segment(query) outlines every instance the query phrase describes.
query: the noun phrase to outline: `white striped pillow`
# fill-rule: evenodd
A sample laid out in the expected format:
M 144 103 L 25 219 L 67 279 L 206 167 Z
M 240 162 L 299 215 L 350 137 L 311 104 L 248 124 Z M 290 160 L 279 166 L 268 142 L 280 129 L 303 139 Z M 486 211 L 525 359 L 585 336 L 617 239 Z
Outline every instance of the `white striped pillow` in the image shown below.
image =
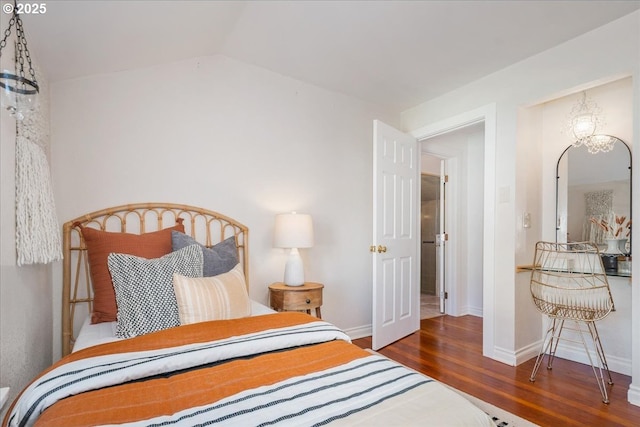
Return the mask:
M 213 320 L 219 320 L 246 317 L 252 313 L 243 272 L 241 265 L 237 264 L 233 269 L 226 273 L 209 277 L 188 277 L 177 274 L 173 275 L 173 284 L 178 305 L 178 310 L 181 324 L 187 324 Z

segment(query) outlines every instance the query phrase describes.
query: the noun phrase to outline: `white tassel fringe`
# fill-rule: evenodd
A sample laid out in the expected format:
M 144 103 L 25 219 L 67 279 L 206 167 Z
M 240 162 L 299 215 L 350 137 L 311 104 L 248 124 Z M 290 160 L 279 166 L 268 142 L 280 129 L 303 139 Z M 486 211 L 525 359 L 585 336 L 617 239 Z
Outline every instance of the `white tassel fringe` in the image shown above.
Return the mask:
M 55 207 L 48 163 L 46 155 L 42 147 L 32 142 L 21 134 L 16 137 L 16 234 L 17 266 L 40 263 L 44 264 L 62 259 L 60 232 Z

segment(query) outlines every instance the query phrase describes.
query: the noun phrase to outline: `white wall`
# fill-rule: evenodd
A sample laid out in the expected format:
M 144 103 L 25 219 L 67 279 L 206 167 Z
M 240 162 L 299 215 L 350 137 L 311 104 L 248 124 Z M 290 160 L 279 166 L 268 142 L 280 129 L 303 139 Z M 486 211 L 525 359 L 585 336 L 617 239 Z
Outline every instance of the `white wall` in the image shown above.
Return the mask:
M 325 283 L 322 316 L 356 336 L 371 332 L 371 260 L 369 250 L 372 228 L 372 121 L 377 118 L 397 126 L 400 118 L 372 105 L 221 56 L 192 59 L 160 66 L 52 83 L 52 168 L 59 219 L 64 222 L 87 212 L 124 203 L 158 201 L 190 204 L 215 210 L 243 222 L 250 230 L 250 293 L 253 299 L 266 303 L 269 283 L 282 280 L 286 255 L 284 250 L 271 248 L 274 214 L 294 210 L 313 215 L 316 239 L 314 248 L 302 250 L 307 279 Z M 60 274 L 55 271 L 54 280 L 59 288 Z M 58 299 L 60 292 L 56 288 L 53 295 Z M 55 354 L 59 353 L 57 338 Z
M 610 369 L 628 375 L 632 373 L 632 319 L 631 305 L 632 293 L 631 280 L 627 278 L 609 277 L 609 281 L 616 308 L 608 317 L 598 324 L 599 332 L 606 354 Z M 566 133 L 561 132 L 566 123 L 568 113 L 581 95 L 574 94 L 549 101 L 536 108 L 540 108 L 542 113 L 539 122 L 527 129 L 537 128 L 541 130 L 541 141 L 548 154 L 542 159 L 541 182 L 551 193 L 545 193 L 555 195 L 556 169 L 558 158 L 572 141 Z M 633 149 L 633 87 L 631 78 L 625 78 L 590 88 L 587 92 L 589 97 L 598 104 L 601 109 L 606 122 L 598 132 L 614 135 L 622 139 Z M 556 241 L 555 229 L 556 213 L 555 198 L 543 196 L 541 200 L 542 214 L 544 226 L 541 233 L 546 240 Z M 580 345 L 562 343 L 558 351 L 558 356 L 589 363 Z M 617 159 L 618 170 L 610 175 L 612 179 L 621 179 L 630 175 L 626 167 L 629 152 L 621 147 L 620 151 L 627 160 Z M 590 170 L 577 179 L 585 182 L 588 178 L 603 179 L 594 168 L 602 154 L 586 154 L 591 163 Z M 619 205 L 615 212 L 628 214 L 628 200 Z M 566 172 L 561 174 L 560 186 L 567 186 Z M 569 203 L 568 211 L 578 210 L 577 203 Z M 566 210 L 561 216 L 561 222 L 566 229 Z M 601 163 L 602 168 L 612 168 L 609 164 Z M 577 173 L 575 166 L 571 173 Z M 580 235 L 574 231 L 573 236 Z M 584 208 L 579 213 L 584 214 Z
M 51 305 L 51 267 L 40 265 L 16 266 L 15 185 L 15 166 L 16 122 L 3 108 L 0 112 L 0 387 L 10 387 L 8 398 L 10 402 L 28 382 L 52 362 Z M 14 57 L 10 49 L 13 44 L 11 38 L 7 44 L 8 48 L 2 58 L 3 64 Z M 38 78 L 45 98 L 47 90 L 46 77 L 39 73 Z M 0 28 L 7 28 L 8 15 L 1 13 Z M 6 404 L 4 411 L 0 410 L 0 421 L 3 417 L 9 404 Z
M 482 317 L 483 311 L 483 229 L 484 217 L 483 213 L 484 195 L 483 183 L 484 169 L 484 127 L 481 127 L 478 131 L 469 136 L 467 142 L 466 186 L 467 190 L 466 221 L 466 237 L 467 243 L 465 247 L 467 262 L 467 286 L 468 292 L 466 301 L 468 313 Z
M 526 159 L 526 161 L 520 162 L 516 171 L 516 184 L 515 201 L 517 206 L 515 214 L 516 252 L 515 261 L 517 265 L 529 265 L 533 263 L 535 244 L 540 238 L 543 227 L 542 218 L 543 206 L 540 202 L 541 193 L 541 184 L 540 173 L 542 161 L 540 154 L 542 150 L 543 134 L 541 123 L 543 108 L 537 107 L 518 109 L 518 137 L 517 155 L 519 159 Z M 531 325 L 541 325 L 540 314 L 532 303 L 529 288 L 530 272 L 515 274 L 514 296 L 515 348 L 515 359 L 518 364 L 538 354 L 540 346 L 541 331 Z M 529 228 L 524 227 L 524 215 L 529 214 Z M 545 193 L 550 199 L 555 200 L 555 186 L 552 193 Z
M 612 23 L 507 68 L 403 113 L 403 129 L 411 131 L 492 103 L 497 106 L 496 177 L 496 193 L 500 195 L 495 206 L 495 252 L 485 255 L 493 257 L 492 264 L 495 270 L 495 332 L 494 347 L 511 351 L 516 359 L 526 346 L 515 336 L 538 334 L 539 324 L 521 321 L 517 314 L 529 291 L 516 278 L 515 267 L 520 261 L 529 259 L 530 241 L 544 237 L 542 228 L 522 233 L 517 230 L 518 217 L 522 212 L 543 213 L 541 209 L 543 200 L 555 193 L 546 191 L 544 185 L 533 183 L 543 179 L 541 166 L 544 158 L 558 158 L 550 149 L 541 145 L 538 154 L 518 147 L 526 142 L 518 130 L 519 108 L 529 106 L 592 86 L 597 82 L 631 75 L 634 81 L 633 96 L 634 115 L 633 134 L 640 135 L 640 124 L 637 119 L 640 108 L 640 12 L 636 12 Z M 633 330 L 633 383 L 630 390 L 630 400 L 640 405 L 640 327 Z M 634 310 L 632 323 L 636 325 L 640 324 L 640 293 L 634 291 L 633 298 Z M 544 218 L 531 215 L 534 225 Z M 531 170 L 531 176 L 523 176 L 519 170 Z M 639 201 L 634 199 L 634 211 L 638 212 Z M 634 270 L 638 271 L 640 264 L 636 259 Z M 525 198 L 519 195 L 521 190 L 527 192 Z M 637 155 L 634 161 L 636 169 L 639 163 Z M 636 173 L 634 187 L 639 181 Z M 633 280 L 637 287 L 637 275 Z
M 17 267 L 16 262 L 15 221 L 15 120 L 3 109 L 0 115 L 0 249 L 0 387 L 10 387 L 9 402 L 37 374 L 52 363 L 51 306 L 51 285 L 50 266 L 37 265 Z
M 356 100 L 216 55 L 161 66 L 59 82 L 52 86 L 52 167 L 59 218 L 62 222 L 88 211 L 123 203 L 143 201 L 181 202 L 209 207 L 241 220 L 251 228 L 251 296 L 266 302 L 267 284 L 281 278 L 285 255 L 283 250 L 270 248 L 273 214 L 294 209 L 314 215 L 317 237 L 316 247 L 303 251 L 308 278 L 326 283 L 324 317 L 356 333 L 368 332 L 371 319 L 370 261 L 371 205 L 371 122 L 375 117 L 397 126 L 395 115 Z M 517 284 L 514 266 L 528 259 L 529 242 L 541 236 L 541 200 L 546 191 L 539 175 L 525 176 L 519 171 L 535 169 L 552 152 L 545 146 L 537 153 L 519 148 L 525 142 L 518 130 L 518 110 L 618 75 L 634 76 L 633 100 L 636 119 L 640 108 L 640 52 L 639 39 L 640 13 L 636 12 L 618 21 L 403 113 L 403 129 L 415 129 L 495 102 L 497 106 L 496 186 L 488 190 L 509 196 L 495 205 L 495 251 L 489 254 L 495 274 L 495 345 L 515 353 L 522 349 L 521 333 L 536 334 L 535 327 L 518 316 L 520 302 L 529 291 Z M 51 361 L 48 320 L 54 318 L 54 354 L 59 354 L 60 265 L 53 266 L 54 291 L 52 296 L 46 268 L 16 269 L 12 243 L 13 193 L 13 155 L 10 131 L 3 114 L 1 154 L 2 248 L 0 341 L 2 345 L 0 374 L 5 376 L 5 364 L 19 359 L 4 353 L 13 333 L 25 342 L 16 347 L 32 374 Z M 632 336 L 634 359 L 633 373 L 636 401 L 640 403 L 640 331 L 636 327 Z M 518 231 L 518 214 L 525 211 L 532 212 L 533 228 L 525 232 Z M 640 325 L 640 292 L 632 293 L 634 325 Z M 633 210 L 640 213 L 640 200 L 636 197 Z M 640 179 L 636 173 L 633 184 L 639 189 Z M 637 118 L 632 133 L 640 134 Z M 640 271 L 640 261 L 635 260 L 634 270 Z
M 555 202 L 556 168 L 558 158 L 572 141 L 565 131 L 568 113 L 581 95 L 577 93 L 527 108 L 521 108 L 518 124 L 518 150 L 522 158 L 527 160 L 518 167 L 517 197 L 527 201 L 522 206 L 537 206 L 533 218 L 532 229 L 523 229 L 521 221 L 522 212 L 517 212 L 517 244 L 523 247 L 517 264 L 527 264 L 533 261 L 533 249 L 536 238 L 555 242 L 556 209 Z M 631 280 L 624 278 L 608 277 L 617 310 L 599 324 L 599 331 L 607 356 L 609 367 L 614 371 L 629 375 L 632 371 L 631 336 Z M 632 117 L 632 82 L 630 77 L 588 89 L 588 95 L 601 107 L 607 124 L 598 131 L 618 136 L 631 145 Z M 531 309 L 530 295 L 526 292 L 518 294 L 516 324 L 517 335 L 516 343 L 521 361 L 539 350 L 539 333 L 526 326 L 539 323 L 539 314 Z M 588 360 L 581 346 L 562 342 L 558 350 L 558 356 L 586 363 Z M 586 174 L 589 178 L 604 179 L 595 168 L 603 156 L 587 154 L 591 164 Z M 529 273 L 516 275 L 516 288 L 528 289 Z M 618 166 L 618 170 L 609 176 L 617 179 L 630 174 L 624 166 Z M 566 186 L 567 171 L 560 173 L 562 183 Z M 566 225 L 566 203 L 562 203 L 565 210 L 561 222 Z M 625 161 L 618 159 L 618 165 L 624 165 Z M 541 151 L 545 153 L 542 157 L 538 156 Z M 569 203 L 571 208 L 578 203 Z M 625 158 L 629 156 L 624 148 Z
M 539 123 L 533 126 L 542 129 L 541 140 L 546 151 L 542 165 L 542 174 L 544 188 L 555 193 L 557 161 L 564 151 L 572 142 L 570 137 L 565 133 L 561 132 L 566 125 L 567 115 L 581 94 L 572 95 L 551 100 L 541 105 L 542 113 Z M 606 122 L 600 132 L 616 136 L 626 142 L 633 149 L 633 83 L 631 78 L 625 78 L 590 88 L 587 92 L 590 98 L 597 103 L 602 110 Z M 556 213 L 555 200 L 550 198 L 543 198 L 543 220 L 544 226 L 542 232 L 545 239 L 555 240 L 555 233 Z M 588 183 L 590 179 L 602 182 L 606 179 L 600 175 L 602 170 L 611 169 L 609 165 L 602 164 L 602 168 L 598 170 L 592 166 L 580 176 L 576 176 L 578 172 L 573 165 L 572 178 L 576 177 L 576 182 Z M 628 179 L 629 171 L 623 167 L 617 169 L 616 174 L 609 173 L 609 179 L 613 181 L 617 180 Z M 628 152 L 620 147 L 618 151 L 624 158 L 628 159 Z M 560 174 L 562 183 L 566 186 L 567 171 Z M 595 155 L 585 154 L 593 160 L 604 157 Z M 628 214 L 629 210 L 626 205 L 624 210 L 616 210 L 616 212 Z M 624 164 L 624 159 L 614 159 L 615 163 Z M 562 224 L 566 224 L 566 216 L 560 215 Z M 610 153 L 607 158 L 613 157 Z

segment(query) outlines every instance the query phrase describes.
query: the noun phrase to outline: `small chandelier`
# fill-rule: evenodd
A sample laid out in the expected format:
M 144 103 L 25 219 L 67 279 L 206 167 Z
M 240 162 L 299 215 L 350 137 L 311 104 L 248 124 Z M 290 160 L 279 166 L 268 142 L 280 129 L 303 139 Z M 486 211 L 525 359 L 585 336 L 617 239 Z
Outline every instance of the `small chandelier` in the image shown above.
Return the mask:
M 3 39 L 0 42 L 0 59 L 2 56 L 2 52 L 5 48 L 13 26 L 15 25 L 16 30 L 15 53 L 15 74 L 7 70 L 0 71 L 0 105 L 9 111 L 11 115 L 18 120 L 22 120 L 26 114 L 34 109 L 37 101 L 37 95 L 39 92 L 39 87 L 36 79 L 29 52 L 21 18 L 17 12 L 17 6 L 14 0 L 13 15 L 9 22 L 9 27 L 5 30 Z M 25 60 L 30 77 L 30 78 L 25 77 Z
M 575 142 L 573 145 L 577 147 L 580 146 L 580 143 L 584 144 L 587 148 L 589 153 L 594 154 L 601 152 L 605 153 L 610 151 L 613 149 L 616 138 L 608 135 L 599 134 L 587 137 Z
M 605 123 L 601 108 L 593 101 L 587 97 L 586 92 L 582 92 L 582 96 L 572 108 L 569 114 L 567 124 L 568 130 L 574 141 L 573 146 L 578 147 L 583 145 L 587 148 L 589 153 L 593 154 L 611 151 L 616 139 L 607 135 L 602 135 L 596 133 Z

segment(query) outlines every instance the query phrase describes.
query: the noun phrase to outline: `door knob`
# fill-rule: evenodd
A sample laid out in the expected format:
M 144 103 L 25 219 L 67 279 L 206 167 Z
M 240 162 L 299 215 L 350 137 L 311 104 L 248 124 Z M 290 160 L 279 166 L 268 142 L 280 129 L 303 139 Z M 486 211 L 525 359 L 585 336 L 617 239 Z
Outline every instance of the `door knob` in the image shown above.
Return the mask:
M 377 249 L 378 253 L 386 253 L 387 249 L 387 247 L 386 246 L 378 245 Z

